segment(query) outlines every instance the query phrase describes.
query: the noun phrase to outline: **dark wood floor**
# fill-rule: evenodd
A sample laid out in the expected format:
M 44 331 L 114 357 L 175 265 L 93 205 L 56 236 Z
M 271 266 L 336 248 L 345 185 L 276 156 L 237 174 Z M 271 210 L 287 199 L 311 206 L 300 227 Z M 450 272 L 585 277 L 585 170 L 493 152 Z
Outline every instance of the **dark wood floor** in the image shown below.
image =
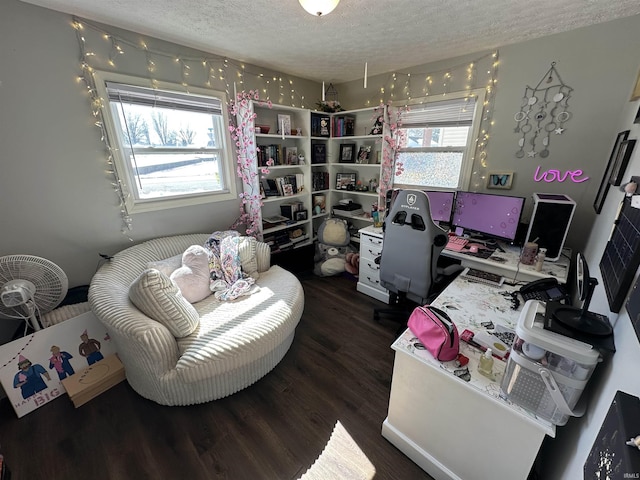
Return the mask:
M 357 292 L 353 280 L 341 277 L 321 278 L 303 274 L 301 278 L 305 292 L 305 310 L 290 351 L 275 369 L 254 385 L 225 399 L 189 407 L 165 407 L 141 398 L 124 382 L 75 410 L 66 395 L 19 419 L 6 399 L 0 402 L 0 448 L 11 470 L 13 479 L 206 479 L 298 479 L 321 453 L 336 423 L 341 423 L 375 467 L 377 479 L 431 479 L 428 475 L 381 436 L 381 426 L 387 412 L 393 364 L 393 352 L 390 348 L 397 327 L 392 324 L 375 324 L 372 319 L 372 309 L 383 304 Z

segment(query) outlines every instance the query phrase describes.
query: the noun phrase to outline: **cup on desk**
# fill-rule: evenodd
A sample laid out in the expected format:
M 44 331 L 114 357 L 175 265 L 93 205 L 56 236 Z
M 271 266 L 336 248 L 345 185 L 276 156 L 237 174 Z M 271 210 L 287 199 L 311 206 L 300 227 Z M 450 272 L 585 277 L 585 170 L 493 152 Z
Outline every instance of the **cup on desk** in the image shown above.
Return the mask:
M 535 263 L 538 250 L 538 244 L 533 242 L 528 242 L 524 245 L 520 259 L 521 263 L 528 265 L 532 265 Z
M 377 228 L 379 228 L 383 226 L 383 222 L 381 212 L 379 211 L 372 211 L 373 226 Z

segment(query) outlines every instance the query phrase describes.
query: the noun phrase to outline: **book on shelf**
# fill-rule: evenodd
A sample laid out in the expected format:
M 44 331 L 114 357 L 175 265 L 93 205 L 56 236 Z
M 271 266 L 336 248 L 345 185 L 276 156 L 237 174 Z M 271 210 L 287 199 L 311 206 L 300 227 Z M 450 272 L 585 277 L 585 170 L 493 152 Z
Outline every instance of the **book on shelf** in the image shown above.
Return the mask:
M 267 145 L 259 145 L 257 153 L 258 166 L 267 166 L 270 159 L 273 160 L 273 165 L 283 165 L 285 160 L 284 157 L 282 145 L 278 144 L 271 144 Z
M 266 197 L 271 197 L 279 195 L 275 179 L 261 178 L 261 185 Z
M 311 163 L 314 164 L 326 163 L 326 146 L 324 143 L 316 142 L 311 145 L 312 156 L 311 159 Z
M 326 190 L 330 189 L 329 176 L 328 172 L 317 171 L 312 173 L 312 185 L 313 191 Z
M 330 137 L 330 116 L 322 114 L 316 113 L 311 113 L 311 136 L 320 137 Z
M 355 134 L 355 117 L 348 115 L 339 115 L 333 117 L 333 122 L 332 127 L 333 137 L 354 136 Z
M 280 204 L 281 215 L 291 220 L 297 220 L 296 213 L 304 210 L 304 206 L 303 202 L 299 201 L 289 202 Z

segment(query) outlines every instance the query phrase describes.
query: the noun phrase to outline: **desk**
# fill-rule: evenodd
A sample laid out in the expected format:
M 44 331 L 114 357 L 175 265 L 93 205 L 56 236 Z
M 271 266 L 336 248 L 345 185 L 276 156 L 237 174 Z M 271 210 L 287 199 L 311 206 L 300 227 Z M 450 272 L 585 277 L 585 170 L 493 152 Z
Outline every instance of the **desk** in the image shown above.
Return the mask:
M 568 276 L 571 256 L 571 249 L 565 248 L 560 259 L 555 262 L 545 261 L 540 272 L 536 271 L 534 265 L 526 265 L 519 262 L 520 252 L 520 248 L 513 246 L 501 246 L 505 252 L 495 251 L 489 258 L 485 259 L 461 252 L 457 252 L 445 249 L 443 250 L 441 255 L 461 261 L 462 267 L 468 267 L 504 276 L 506 281 L 513 283 L 518 282 L 529 282 L 543 278 L 550 277 L 556 277 L 559 283 L 566 284 Z
M 470 359 L 468 366 L 471 379 L 468 383 L 452 374 L 457 367 L 455 362 L 438 362 L 426 351 L 415 347 L 416 340 L 410 330 L 406 330 L 393 344 L 395 358 L 388 414 L 383 424 L 382 435 L 436 479 L 485 480 L 512 479 L 526 479 L 529 473 L 545 435 L 555 437 L 555 426 L 527 411 L 500 398 L 500 383 L 507 363 L 496 358 L 494 362 L 495 381 L 491 381 L 477 372 L 481 351 L 461 341 L 459 351 Z M 465 329 L 476 331 L 482 329 L 481 322 L 489 321 L 515 328 L 520 313 L 511 309 L 510 294 L 516 287 L 504 287 L 498 288 L 470 282 L 458 276 L 432 304 L 448 313 L 461 333 Z

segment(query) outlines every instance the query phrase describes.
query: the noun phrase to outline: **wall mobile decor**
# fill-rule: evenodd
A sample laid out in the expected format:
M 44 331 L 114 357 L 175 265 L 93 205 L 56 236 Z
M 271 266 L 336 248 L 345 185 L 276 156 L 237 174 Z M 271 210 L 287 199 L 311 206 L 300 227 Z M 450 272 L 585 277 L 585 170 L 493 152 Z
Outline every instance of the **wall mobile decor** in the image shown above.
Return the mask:
M 528 157 L 533 158 L 538 154 L 542 158 L 549 157 L 549 148 L 551 135 L 561 135 L 564 131 L 564 126 L 571 117 L 568 104 L 573 89 L 564 83 L 560 77 L 555 67 L 555 62 L 552 62 L 550 68 L 535 87 L 526 86 L 520 109 L 514 116 L 514 120 L 518 123 L 513 132 L 521 135 L 518 144 L 520 148 L 514 154 L 518 158 Z

